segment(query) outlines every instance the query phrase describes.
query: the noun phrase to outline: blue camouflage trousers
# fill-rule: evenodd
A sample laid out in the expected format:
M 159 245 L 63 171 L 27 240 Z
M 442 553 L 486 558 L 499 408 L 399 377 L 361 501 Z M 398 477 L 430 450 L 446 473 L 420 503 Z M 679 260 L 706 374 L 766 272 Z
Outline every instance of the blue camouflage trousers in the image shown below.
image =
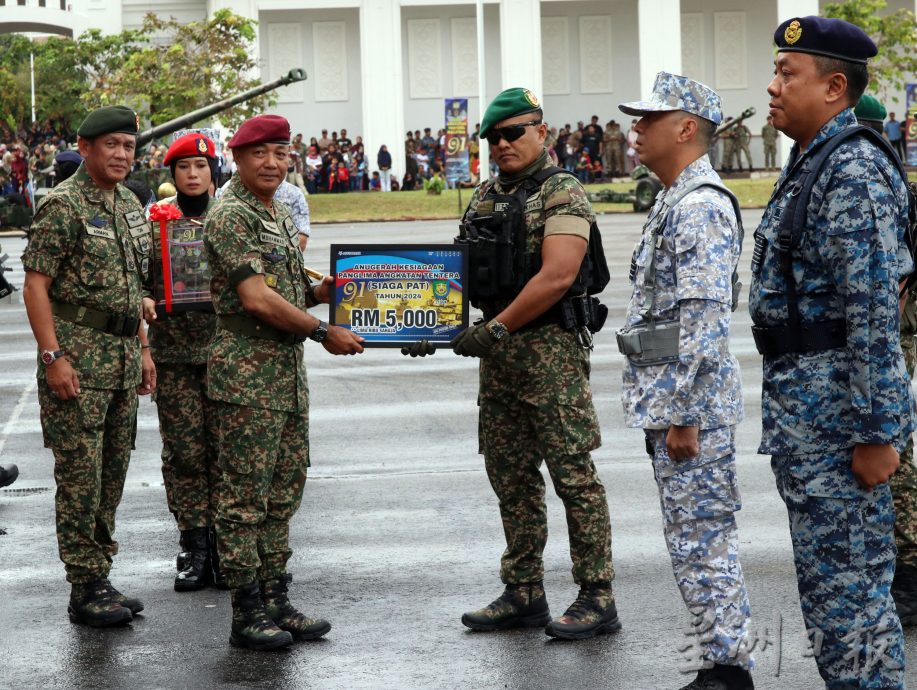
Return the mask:
M 659 491 L 664 533 L 677 585 L 692 618 L 703 623 L 696 625 L 700 652 L 697 666 L 681 666 L 683 671 L 690 672 L 716 663 L 754 668 L 754 661 L 746 644 L 750 614 L 750 606 L 738 553 L 738 535 L 734 512 L 741 508 L 735 465 L 735 427 L 699 431 L 700 454 L 694 459 L 675 461 L 668 456 L 665 442 L 667 430 L 646 430 L 647 450 L 652 452 L 653 469 Z
M 859 486 L 851 469 L 852 449 L 815 454 L 772 457 L 771 463 L 779 492 L 787 507 L 802 611 L 813 654 L 828 690 L 873 689 L 891 690 L 904 688 L 904 644 L 902 630 L 890 592 L 895 567 L 894 512 L 892 496 L 887 483 L 868 491 Z

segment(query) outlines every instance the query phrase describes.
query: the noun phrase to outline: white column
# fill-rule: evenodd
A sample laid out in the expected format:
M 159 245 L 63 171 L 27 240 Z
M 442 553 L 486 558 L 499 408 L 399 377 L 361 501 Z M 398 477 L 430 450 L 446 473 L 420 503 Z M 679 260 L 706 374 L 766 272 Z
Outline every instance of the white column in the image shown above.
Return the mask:
M 500 0 L 500 31 L 502 78 L 501 90 L 513 87 L 527 88 L 534 92 L 539 99 L 543 98 L 542 85 L 541 33 L 540 0 Z
M 819 0 L 776 0 L 777 17 L 774 26 L 770 28 L 771 35 L 781 23 L 794 17 L 801 17 L 819 14 Z M 783 165 L 788 159 L 794 142 L 781 132 L 779 138 L 779 152 L 780 156 L 779 165 Z
M 377 169 L 376 158 L 381 145 L 386 145 L 392 157 L 392 173 L 400 178 L 405 172 L 404 135 L 405 131 L 402 50 L 401 9 L 399 0 L 364 0 L 360 9 L 360 38 L 363 122 L 363 135 L 368 171 Z
M 681 17 L 680 0 L 638 0 L 638 29 L 640 84 L 641 98 L 648 98 L 652 90 L 656 75 L 660 70 L 681 75 L 682 68 L 681 33 Z

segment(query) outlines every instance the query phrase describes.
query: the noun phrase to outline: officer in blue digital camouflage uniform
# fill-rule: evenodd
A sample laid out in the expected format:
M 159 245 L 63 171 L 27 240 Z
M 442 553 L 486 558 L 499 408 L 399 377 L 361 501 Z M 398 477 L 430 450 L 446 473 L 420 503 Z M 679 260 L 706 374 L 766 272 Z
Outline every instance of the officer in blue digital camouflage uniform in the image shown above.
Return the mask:
M 899 454 L 914 426 L 914 402 L 899 341 L 898 283 L 914 267 L 903 238 L 908 222 L 906 188 L 891 160 L 862 134 L 847 140 L 829 156 L 814 183 L 799 238 L 781 234 L 781 224 L 820 146 L 856 123 L 852 109 L 868 84 L 867 59 L 877 54 L 876 46 L 860 28 L 840 20 L 805 16 L 785 21 L 776 31 L 775 75 L 768 88 L 773 125 L 796 142 L 756 232 L 749 305 L 758 349 L 764 354 L 762 397 L 763 434 L 759 452 L 771 455 L 777 486 L 788 510 L 802 611 L 820 672 L 828 688 L 904 688 L 904 649 L 901 627 L 890 592 L 895 563 L 894 512 L 888 481 L 899 465 Z
M 742 241 L 738 208 L 705 155 L 722 116 L 720 97 L 709 87 L 684 77 L 662 72 L 658 74 L 650 100 L 619 105 L 624 113 L 642 117 L 634 127 L 638 135 L 635 146 L 641 160 L 666 184 L 650 214 L 632 260 L 633 293 L 627 309 L 625 328 L 618 334 L 620 350 L 628 356 L 624 366 L 622 398 L 627 426 L 644 429 L 659 491 L 666 539 L 678 587 L 692 616 L 708 624 L 700 635 L 701 652 L 697 678 L 683 690 L 741 690 L 753 688 L 749 670 L 753 664 L 746 639 L 750 609 L 738 553 L 738 536 L 734 513 L 740 506 L 735 464 L 735 425 L 744 417 L 739 366 L 728 347 L 733 290 L 732 277 L 739 260 Z

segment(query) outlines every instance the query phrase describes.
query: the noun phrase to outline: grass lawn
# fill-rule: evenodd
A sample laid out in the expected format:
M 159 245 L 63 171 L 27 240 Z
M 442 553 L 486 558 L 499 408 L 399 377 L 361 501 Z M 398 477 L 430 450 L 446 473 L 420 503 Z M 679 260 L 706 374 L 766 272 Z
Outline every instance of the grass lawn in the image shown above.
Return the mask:
M 471 197 L 472 189 L 462 189 L 459 203 L 459 190 L 446 190 L 440 196 L 430 195 L 422 191 L 383 193 L 371 192 L 309 195 L 308 199 L 312 221 L 317 223 L 330 222 L 352 222 L 427 219 L 452 219 L 460 216 Z M 727 184 L 737 195 L 743 207 L 763 207 L 769 198 L 775 178 L 728 180 Z M 633 191 L 637 182 L 629 181 L 606 184 L 587 185 L 587 191 L 593 192 L 606 189 L 622 192 Z M 596 213 L 633 212 L 631 204 L 593 203 Z

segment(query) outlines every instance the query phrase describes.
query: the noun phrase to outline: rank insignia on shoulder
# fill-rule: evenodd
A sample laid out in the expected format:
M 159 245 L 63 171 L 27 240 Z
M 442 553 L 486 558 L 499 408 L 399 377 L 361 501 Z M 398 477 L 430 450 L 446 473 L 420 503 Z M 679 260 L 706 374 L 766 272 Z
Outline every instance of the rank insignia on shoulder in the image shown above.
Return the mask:
M 100 228 L 104 228 L 108 225 L 108 221 L 98 216 L 95 216 L 87 222 L 94 227 Z
M 265 273 L 265 282 L 267 286 L 272 288 L 276 288 L 278 284 L 278 275 L 270 273 Z

